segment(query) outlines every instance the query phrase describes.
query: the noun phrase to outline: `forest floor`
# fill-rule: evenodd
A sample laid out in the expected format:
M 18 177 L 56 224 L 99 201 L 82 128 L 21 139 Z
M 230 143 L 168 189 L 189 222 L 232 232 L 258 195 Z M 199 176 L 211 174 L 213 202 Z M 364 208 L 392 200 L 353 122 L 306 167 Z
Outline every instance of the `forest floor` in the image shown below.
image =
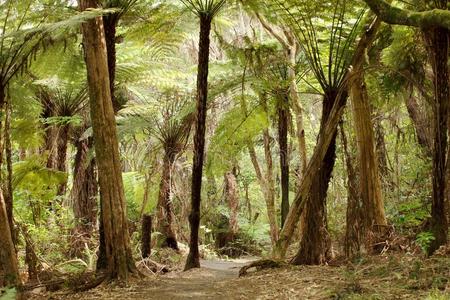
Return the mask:
M 134 280 L 126 287 L 117 287 L 105 284 L 87 292 L 72 294 L 58 292 L 34 297 L 33 299 L 216 299 L 431 299 L 450 299 L 450 257 L 436 257 L 427 259 L 411 256 L 393 254 L 386 256 L 380 256 L 363 259 L 359 263 L 336 266 L 286 266 L 276 269 L 270 269 L 252 272 L 244 277 L 238 277 L 239 269 L 252 259 L 246 259 L 227 261 L 202 261 L 202 268 L 184 272 L 171 272 L 164 275 L 156 275 L 140 280 Z

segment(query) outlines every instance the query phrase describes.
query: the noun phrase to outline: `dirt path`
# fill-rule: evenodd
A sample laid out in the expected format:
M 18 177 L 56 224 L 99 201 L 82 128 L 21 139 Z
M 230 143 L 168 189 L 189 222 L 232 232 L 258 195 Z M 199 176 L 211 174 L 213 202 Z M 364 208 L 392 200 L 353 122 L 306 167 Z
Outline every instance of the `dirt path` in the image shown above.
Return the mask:
M 250 257 L 230 261 L 218 260 L 201 260 L 202 269 L 194 269 L 187 272 L 176 272 L 153 277 L 132 283 L 128 288 L 101 287 L 84 293 L 61 296 L 55 295 L 49 299 L 131 299 L 231 299 L 227 289 L 224 290 L 224 284 L 230 280 L 237 279 L 240 268 L 245 265 L 257 259 Z
M 251 258 L 233 261 L 202 261 L 202 268 L 191 270 L 187 272 L 172 272 L 165 275 L 153 276 L 131 282 L 128 287 L 116 287 L 106 284 L 88 292 L 73 294 L 48 294 L 39 299 L 119 299 L 129 300 L 154 299 L 160 300 L 197 299 L 231 300 L 238 299 L 379 299 L 450 299 L 450 258 L 438 258 L 430 259 L 416 258 L 408 256 L 390 256 L 386 257 L 374 257 L 361 263 L 338 266 L 287 266 L 276 269 L 270 269 L 251 273 L 244 277 L 239 278 L 238 273 L 240 268 L 255 259 Z

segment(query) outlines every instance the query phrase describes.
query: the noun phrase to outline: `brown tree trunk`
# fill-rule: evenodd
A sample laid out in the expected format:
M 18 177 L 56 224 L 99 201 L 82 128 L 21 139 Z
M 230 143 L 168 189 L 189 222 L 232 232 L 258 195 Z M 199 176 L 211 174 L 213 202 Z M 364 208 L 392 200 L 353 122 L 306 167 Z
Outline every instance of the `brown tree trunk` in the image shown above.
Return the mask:
M 298 177 L 299 177 L 298 182 L 299 183 L 307 165 L 307 157 L 306 142 L 304 124 L 303 116 L 304 112 L 301 103 L 298 92 L 296 71 L 295 67 L 297 64 L 296 58 L 297 54 L 297 49 L 296 42 L 292 36 L 291 46 L 289 49 L 288 54 L 290 66 L 289 70 L 291 83 L 290 86 L 290 97 L 295 114 L 296 119 L 297 133 L 300 161 L 300 165 Z
M 115 113 L 116 113 L 123 107 L 117 100 L 115 94 L 115 87 L 116 65 L 116 29 L 119 21 L 119 17 L 117 13 L 112 13 L 104 16 L 103 18 L 105 34 L 105 38 L 107 51 L 108 69 L 110 78 L 111 99 Z
M 142 258 L 146 258 L 150 257 L 151 251 L 151 244 L 152 224 L 152 216 L 147 214 L 144 214 L 142 218 L 141 239 L 141 246 Z
M 43 123 L 44 137 L 44 145 L 40 152 L 41 154 L 46 152 L 47 156 L 47 162 L 46 166 L 50 169 L 56 169 L 57 149 L 57 131 L 55 125 Z M 43 105 L 43 110 L 41 114 L 41 119 L 46 120 L 49 118 L 54 117 L 54 104 L 53 100 L 48 92 L 43 89 L 39 90 L 39 96 L 42 107 Z
M 346 227 L 344 245 L 344 251 L 347 258 L 351 258 L 360 253 L 361 231 L 361 211 L 360 195 L 358 187 L 358 181 L 359 177 L 353 165 L 353 158 L 349 151 L 348 146 L 347 137 L 345 133 L 343 124 L 341 121 L 340 128 L 341 138 L 345 157 L 345 161 L 347 172 L 347 187 L 348 195 L 347 199 L 346 222 Z
M 280 154 L 281 184 L 281 225 L 282 227 L 289 212 L 289 161 L 288 138 L 289 112 L 289 99 L 288 95 L 283 93 L 280 97 L 277 110 L 278 114 L 278 139 Z
M 4 188 L 4 197 L 8 219 L 11 232 L 11 235 L 13 239 L 13 243 L 16 244 L 17 240 L 17 236 L 14 229 L 13 206 L 13 195 L 12 178 L 13 174 L 12 165 L 12 157 L 11 130 L 11 100 L 7 99 L 5 107 L 5 119 L 4 140 L 5 144 L 4 145 L 5 150 L 6 166 L 7 172 L 6 177 L 6 181 L 3 182 Z
M 17 286 L 21 285 L 21 281 L 18 269 L 17 259 L 10 228 L 5 204 L 3 196 L 3 192 L 0 188 L 0 287 L 7 286 Z
M 56 167 L 58 171 L 63 172 L 67 172 L 67 153 L 69 138 L 70 125 L 64 125 L 59 128 L 59 133 L 57 139 L 57 150 Z M 67 182 L 63 182 L 58 186 L 57 195 L 61 196 L 65 194 L 67 186 Z
M 274 245 L 278 239 L 278 224 L 276 219 L 275 200 L 275 184 L 273 178 L 273 164 L 269 130 L 264 128 L 263 132 L 264 146 L 264 150 L 266 166 L 266 171 L 264 175 L 259 164 L 256 152 L 252 141 L 247 142 L 247 146 L 252 164 L 255 170 L 256 176 L 265 200 L 270 229 L 270 234 L 272 245 Z M 260 99 L 266 113 L 268 113 L 267 104 L 267 100 L 264 95 L 260 95 Z M 241 105 L 244 115 L 247 116 L 248 114 L 244 96 L 242 98 Z
M 359 181 L 359 194 L 362 200 L 362 208 L 364 212 L 364 216 L 363 220 L 366 239 L 366 247 L 369 252 L 371 251 L 373 242 L 377 242 L 374 238 L 382 237 L 387 225 L 384 208 L 384 203 L 381 191 L 381 183 L 378 168 L 378 161 L 377 154 L 375 150 L 375 141 L 371 116 L 371 111 L 367 91 L 364 80 L 364 74 L 362 68 L 358 70 L 353 70 L 353 79 L 350 86 L 352 104 L 353 120 L 358 149 L 359 170 L 360 178 L 364 179 Z
M 305 226 L 301 228 L 303 230 L 300 243 L 300 248 L 296 256 L 292 261 L 293 264 L 304 264 L 311 265 L 324 263 L 328 259 L 331 244 L 330 243 L 326 220 L 326 197 L 329 183 L 334 166 L 336 157 L 336 127 L 332 133 L 332 137 L 329 145 L 326 149 L 326 153 L 319 167 L 317 174 L 313 179 L 309 199 L 306 204 L 305 214 Z M 346 95 L 338 96 L 337 91 L 328 91 L 325 95 L 323 103 L 321 127 L 320 132 L 324 132 L 326 124 L 330 117 L 333 107 L 336 102 L 341 102 L 336 97 L 346 97 Z
M 329 108 L 328 118 L 321 120 L 321 129 L 319 133 L 319 138 L 312 157 L 309 162 L 284 226 L 280 233 L 280 237 L 273 252 L 273 256 L 280 258 L 285 256 L 288 247 L 299 219 L 306 205 L 313 200 L 307 197 L 312 193 L 318 202 L 326 196 L 326 191 L 331 173 L 330 167 L 334 166 L 335 154 L 335 145 L 337 128 L 347 101 L 347 92 L 344 87 L 337 91 L 326 91 L 326 98 L 331 98 L 331 104 L 324 102 L 324 106 L 330 105 L 331 108 L 324 107 L 323 116 Z M 322 214 L 324 218 L 317 221 L 322 226 L 318 226 L 320 238 L 313 238 L 317 244 L 315 247 L 321 247 L 317 250 L 313 248 L 308 249 L 307 237 L 302 237 L 302 241 L 305 240 L 301 246 L 305 245 L 304 251 L 301 247 L 293 263 L 308 263 L 323 260 L 326 256 L 329 244 L 326 241 L 327 231 L 326 233 L 325 207 L 323 203 L 316 203 L 317 212 L 310 212 L 306 208 L 307 220 L 304 232 L 309 231 L 313 222 L 317 222 L 312 217 L 316 214 Z M 381 21 L 376 19 L 361 38 L 355 50 L 352 60 L 352 66 L 358 70 L 364 61 L 366 50 L 372 43 L 376 36 Z M 343 82 L 347 82 L 351 76 L 348 71 L 344 77 Z M 309 255 L 307 259 L 301 257 L 302 252 Z M 311 188 L 320 189 L 320 195 Z M 322 182 L 323 186 L 316 186 Z M 320 212 L 322 206 L 324 211 Z
M 8 214 L 7 205 L 5 202 L 4 195 L 3 180 L 0 180 L 0 287 L 9 286 L 17 286 L 21 285 L 21 282 L 18 269 L 18 265 L 15 248 L 13 241 L 12 230 L 10 226 L 12 225 L 12 218 Z M 2 113 L 6 103 L 6 98 L 5 87 L 0 85 L 0 110 Z M 2 118 L 0 118 L 0 168 L 3 162 L 3 141 Z M 7 204 L 12 206 L 12 203 Z
M 96 224 L 97 218 L 97 203 L 98 189 L 95 158 L 89 157 L 89 151 L 94 148 L 93 138 L 87 138 L 89 139 L 77 140 L 75 144 L 76 150 L 74 169 L 74 174 L 73 187 L 70 196 L 72 200 L 75 219 L 79 225 L 86 229 L 86 233 L 90 233 Z
M 265 180 L 266 184 L 267 192 L 266 204 L 270 229 L 270 234 L 273 245 L 278 241 L 279 235 L 279 230 L 278 223 L 276 218 L 275 199 L 275 191 L 274 170 L 273 165 L 272 152 L 270 143 L 271 137 L 268 129 L 263 130 L 263 137 L 264 149 L 266 165 L 266 176 Z
M 446 244 L 448 232 L 448 223 L 445 206 L 446 198 L 445 190 L 446 182 L 446 159 L 448 143 L 447 137 L 449 113 L 449 103 L 450 99 L 448 57 L 449 51 L 449 32 L 445 29 L 439 28 L 430 29 L 426 34 L 430 44 L 430 54 L 434 75 L 434 111 L 435 115 L 434 122 L 434 140 L 433 163 L 433 190 L 431 218 L 431 231 L 435 239 L 432 242 L 428 251 L 430 255 L 442 245 Z
M 239 228 L 238 223 L 239 203 L 239 199 L 237 183 L 235 174 L 230 171 L 225 173 L 224 177 L 225 185 L 225 198 L 227 202 L 230 209 L 229 225 L 230 235 L 228 240 L 233 242 L 238 232 Z
M 411 84 L 409 95 L 406 95 L 405 98 L 406 107 L 409 115 L 411 119 L 416 132 L 417 139 L 419 144 L 422 148 L 426 156 L 431 158 L 433 150 L 433 140 L 432 127 L 429 121 L 429 117 L 425 111 L 421 109 L 417 100 L 413 93 L 413 87 Z
M 210 45 L 210 36 L 212 17 L 202 12 L 199 14 L 200 20 L 200 29 L 198 61 L 197 88 L 197 109 L 194 142 L 194 152 L 192 178 L 191 197 L 191 210 L 189 220 L 191 232 L 189 245 L 190 249 L 185 268 L 187 270 L 200 267 L 198 243 L 199 243 L 200 210 L 201 198 L 201 192 L 204 156 L 205 140 L 205 130 L 207 110 L 208 86 L 209 57 Z
M 378 165 L 381 176 L 385 179 L 384 182 L 390 182 L 389 175 L 387 152 L 385 138 L 385 132 L 381 120 L 381 115 L 377 114 L 374 119 L 376 146 L 375 144 L 378 160 Z
M 173 227 L 174 217 L 173 204 L 171 198 L 171 186 L 172 182 L 171 169 L 175 160 L 175 153 L 169 153 L 170 149 L 168 149 L 164 157 L 163 162 L 163 170 L 161 178 L 158 202 L 157 207 L 157 212 L 158 231 L 163 235 L 165 240 L 163 246 L 178 250 L 177 238 L 175 231 Z
M 97 204 L 98 188 L 96 166 L 95 159 L 89 157 L 91 148 L 93 150 L 93 138 L 79 140 L 78 138 L 75 142 L 76 152 L 74 163 L 74 175 L 73 184 L 70 196 L 76 223 L 74 231 L 71 252 L 73 256 L 79 257 L 83 252 L 85 247 L 85 243 L 89 241 L 96 226 L 97 220 Z
M 106 45 L 103 27 L 103 21 L 101 17 L 97 17 L 84 23 L 82 28 L 90 95 L 91 116 L 96 155 L 99 173 L 99 181 L 102 216 L 108 275 L 112 278 L 116 278 L 120 280 L 127 280 L 130 272 L 135 272 L 135 267 L 131 253 L 123 183 L 114 112 L 111 99 L 110 82 L 108 70 Z M 80 0 L 80 7 L 82 11 L 91 8 L 97 7 L 97 0 Z

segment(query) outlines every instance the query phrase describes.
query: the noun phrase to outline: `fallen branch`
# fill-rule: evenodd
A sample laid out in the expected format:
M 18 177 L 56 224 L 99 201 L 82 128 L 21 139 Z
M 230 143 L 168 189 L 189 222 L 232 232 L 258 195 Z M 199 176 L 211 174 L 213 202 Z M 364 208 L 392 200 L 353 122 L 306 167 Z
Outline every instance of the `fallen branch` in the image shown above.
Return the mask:
M 282 261 L 278 261 L 269 259 L 262 259 L 264 260 L 259 260 L 251 263 L 241 268 L 239 272 L 239 277 L 245 276 L 246 275 L 248 270 L 252 268 L 256 268 L 257 271 L 268 269 L 280 268 L 286 265 L 286 263 Z

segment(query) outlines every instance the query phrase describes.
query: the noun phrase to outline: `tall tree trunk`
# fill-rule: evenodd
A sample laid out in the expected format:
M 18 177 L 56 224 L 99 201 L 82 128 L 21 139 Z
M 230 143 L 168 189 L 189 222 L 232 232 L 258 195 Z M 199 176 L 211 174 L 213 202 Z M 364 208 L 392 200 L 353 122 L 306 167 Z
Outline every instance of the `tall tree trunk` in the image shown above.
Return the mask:
M 305 171 L 307 163 L 307 157 L 306 142 L 304 124 L 303 116 L 304 112 L 301 103 L 298 92 L 296 70 L 295 68 L 297 64 L 296 58 L 297 54 L 297 49 L 296 42 L 293 38 L 291 42 L 292 45 L 288 52 L 289 61 L 290 65 L 289 72 L 289 76 L 291 81 L 290 86 L 290 97 L 293 109 L 294 109 L 296 119 L 297 133 L 300 161 L 300 165 L 299 172 L 298 176 L 299 178 L 298 182 L 300 182 L 301 178 Z
M 4 186 L 4 197 L 9 224 L 14 245 L 17 241 L 17 237 L 15 233 L 14 227 L 13 208 L 13 195 L 12 178 L 13 174 L 12 165 L 12 155 L 11 132 L 11 115 L 12 111 L 11 100 L 7 98 L 5 109 L 5 118 L 4 141 L 4 147 L 5 153 L 7 174 L 6 175 L 6 181 L 2 182 Z
M 117 113 L 123 106 L 117 101 L 115 93 L 115 87 L 116 65 L 116 30 L 119 20 L 119 15 L 116 13 L 112 13 L 104 16 L 103 18 L 105 34 L 105 38 L 107 51 L 108 69 L 110 78 L 111 99 L 115 113 Z
M 185 268 L 187 270 L 200 267 L 198 243 L 199 243 L 200 210 L 201 198 L 201 192 L 204 156 L 205 140 L 205 132 L 207 109 L 208 87 L 209 56 L 210 46 L 210 37 L 212 17 L 202 12 L 199 14 L 200 20 L 200 29 L 198 61 L 197 88 L 197 110 L 194 143 L 194 152 L 192 178 L 191 197 L 191 212 L 189 218 L 191 232 L 189 245 L 190 249 Z
M 314 177 L 309 198 L 306 204 L 305 214 L 305 221 L 300 243 L 300 248 L 296 256 L 292 261 L 293 264 L 320 264 L 325 262 L 329 255 L 330 243 L 326 220 L 326 197 L 329 183 L 334 166 L 336 157 L 336 128 L 332 133 L 332 137 L 316 176 Z M 330 117 L 333 106 L 337 102 L 342 102 L 337 100 L 338 95 L 336 91 L 328 91 L 325 95 L 323 102 L 322 116 L 320 133 L 324 131 L 326 124 Z M 342 94 L 340 97 L 344 97 Z
M 8 214 L 7 208 L 4 197 L 4 193 L 3 180 L 0 180 L 0 287 L 7 286 L 17 286 L 21 285 L 15 248 L 13 241 L 11 226 L 12 222 L 12 218 Z M 0 110 L 2 113 L 6 103 L 6 88 L 0 85 Z M 0 168 L 3 162 L 3 133 L 2 126 L 3 121 L 0 117 Z
M 224 174 L 225 184 L 225 198 L 230 209 L 229 225 L 230 235 L 228 241 L 232 241 L 235 239 L 239 229 L 238 224 L 239 203 L 239 199 L 237 181 L 234 172 L 229 171 Z
M 163 234 L 165 240 L 163 246 L 178 250 L 177 238 L 175 231 L 173 227 L 174 217 L 173 204 L 171 198 L 171 186 L 172 182 L 171 169 L 175 160 L 176 153 L 172 153 L 170 149 L 168 149 L 164 157 L 163 162 L 163 170 L 161 178 L 158 202 L 157 207 L 158 231 Z
M 75 240 L 72 242 L 73 246 L 71 250 L 72 255 L 78 257 L 83 253 L 86 241 L 89 241 L 95 228 L 97 221 L 97 204 L 98 188 L 96 166 L 95 159 L 89 157 L 90 151 L 94 147 L 92 138 L 80 140 L 78 138 L 75 142 L 76 152 L 74 163 L 74 174 L 72 190 L 71 189 L 70 197 L 76 222 L 74 230 L 75 232 L 74 236 Z
M 377 114 L 374 119 L 375 134 L 376 146 L 377 155 L 379 163 L 379 168 L 380 174 L 384 177 L 389 175 L 388 161 L 387 156 L 387 151 L 385 139 L 385 133 L 381 118 L 382 116 Z
M 347 258 L 351 258 L 360 253 L 361 231 L 361 211 L 360 195 L 358 187 L 359 176 L 353 165 L 353 159 L 348 147 L 347 137 L 345 133 L 342 121 L 340 124 L 340 130 L 347 174 L 347 189 L 348 193 L 346 215 L 346 227 L 344 245 L 344 251 Z
M 105 35 L 106 48 L 107 54 L 107 59 L 109 78 L 109 83 L 111 98 L 113 108 L 115 115 L 123 107 L 117 100 L 115 90 L 116 64 L 116 31 L 119 20 L 120 19 L 118 13 L 111 13 L 103 16 L 103 23 Z M 99 245 L 97 265 L 97 269 L 106 269 L 107 265 L 106 252 L 105 240 L 104 233 L 104 227 L 102 221 L 100 221 L 99 232 Z M 100 220 L 103 220 L 103 214 L 101 206 L 100 209 Z
M 305 171 L 303 178 L 299 187 L 285 223 L 280 233 L 280 237 L 273 251 L 273 256 L 280 258 L 285 256 L 287 250 L 300 217 L 310 200 L 308 196 L 313 193 L 312 188 L 315 182 L 320 181 L 324 183 L 328 173 L 323 167 L 330 167 L 331 161 L 334 166 L 334 152 L 332 150 L 335 146 L 337 128 L 347 101 L 347 92 L 342 89 L 336 92 L 335 98 L 332 102 L 330 111 L 327 119 L 322 119 L 317 145 Z M 360 40 L 355 50 L 352 61 L 352 66 L 357 69 L 363 63 L 366 51 L 375 38 L 380 23 L 377 18 L 371 25 Z M 303 260 L 298 254 L 293 263 L 297 261 L 301 262 Z M 344 77 L 344 83 L 349 79 L 349 73 L 347 72 Z M 311 251 L 317 254 L 323 254 L 324 249 L 317 251 Z M 317 195 L 316 193 L 315 197 L 321 198 L 326 195 Z M 326 232 L 321 231 L 319 235 L 326 235 Z M 307 212 L 307 216 L 313 216 L 313 213 Z M 308 221 L 304 223 L 310 223 L 310 217 L 306 217 Z M 324 240 L 324 236 L 315 240 Z M 327 97 L 333 96 L 329 91 Z M 319 203 L 318 208 L 325 205 Z M 327 190 L 323 186 L 322 191 Z M 299 254 L 303 251 L 301 247 Z M 324 257 L 320 255 L 319 260 Z M 317 222 L 324 222 L 324 219 Z M 304 226 L 306 228 L 311 226 Z
M 266 165 L 266 177 L 265 179 L 267 191 L 266 204 L 269 223 L 270 229 L 270 234 L 273 246 L 278 240 L 279 236 L 279 230 L 278 223 L 276 218 L 275 199 L 275 187 L 274 172 L 272 155 L 271 144 L 271 139 L 268 127 L 263 132 L 263 138 L 264 150 Z
M 100 16 L 84 23 L 82 28 L 86 59 L 90 97 L 91 116 L 96 156 L 98 164 L 103 228 L 107 262 L 107 269 L 109 277 L 127 281 L 130 272 L 135 272 L 135 267 L 131 253 L 123 183 L 114 112 L 111 99 L 110 82 L 108 70 L 106 45 L 103 27 L 103 21 Z M 97 7 L 97 0 L 80 0 L 80 7 L 82 11 L 91 8 Z
M 3 191 L 0 190 L 0 286 L 17 286 L 21 284 L 20 276 L 19 275 L 18 266 L 15 249 L 13 242 L 9 225 L 9 220 L 7 215 L 6 208 L 3 196 Z
M 288 138 L 289 112 L 289 98 L 287 94 L 283 93 L 280 96 L 277 110 L 278 114 L 278 140 L 280 153 L 281 185 L 281 225 L 282 227 L 289 212 L 289 161 Z
M 416 132 L 417 139 L 419 144 L 422 148 L 426 156 L 430 158 L 432 157 L 433 147 L 433 140 L 432 127 L 429 121 L 429 117 L 426 112 L 422 109 L 420 107 L 416 97 L 414 95 L 413 85 L 411 85 L 410 90 L 406 96 L 405 94 L 405 102 L 408 113 L 411 119 Z
M 57 131 L 54 125 L 43 123 L 44 135 L 44 145 L 41 152 L 45 152 L 48 156 L 47 157 L 47 161 L 46 166 L 50 169 L 56 169 L 57 163 Z M 41 116 L 45 120 L 54 116 L 54 112 L 53 103 L 50 99 L 42 99 L 43 106 L 43 110 Z M 51 97 L 47 94 L 42 91 L 40 97 Z
M 385 215 L 384 206 L 381 190 L 381 183 L 378 168 L 378 163 L 377 154 L 375 150 L 375 143 L 371 113 L 368 95 L 364 80 L 364 74 L 362 68 L 358 70 L 353 70 L 353 79 L 350 84 L 351 97 L 352 103 L 353 120 L 358 149 L 359 167 L 360 178 L 364 179 L 359 181 L 359 194 L 362 200 L 362 205 L 364 212 L 364 229 L 367 243 L 366 247 L 368 251 L 371 251 L 372 245 L 375 237 L 381 237 L 386 228 L 387 222 Z
M 446 180 L 446 159 L 448 143 L 447 139 L 449 116 L 449 103 L 450 99 L 448 57 L 449 51 L 449 33 L 446 29 L 438 28 L 434 28 L 429 30 L 426 34 L 430 44 L 429 51 L 434 74 L 434 111 L 435 115 L 434 124 L 434 140 L 433 163 L 433 190 L 431 218 L 431 231 L 435 238 L 432 242 L 429 249 L 430 255 L 442 245 L 446 244 L 448 232 L 448 222 L 445 208 L 446 196 L 445 192 Z M 445 3 L 445 9 L 447 0 Z
M 270 143 L 270 138 L 269 131 L 267 128 L 263 130 L 264 148 L 266 167 L 266 171 L 264 175 L 259 163 L 254 145 L 252 141 L 247 141 L 247 146 L 252 164 L 254 168 L 257 179 L 265 200 L 269 223 L 270 230 L 270 234 L 272 245 L 274 245 L 278 239 L 278 225 L 276 217 L 275 202 L 275 184 L 273 178 L 273 166 L 272 153 Z M 245 97 L 241 97 L 241 106 L 244 116 L 247 117 L 248 113 Z M 267 108 L 267 100 L 265 95 L 260 95 L 260 99 L 265 112 L 268 113 Z
M 59 128 L 59 133 L 57 139 L 57 164 L 56 166 L 58 171 L 67 172 L 67 153 L 69 138 L 70 125 L 64 125 Z M 67 182 L 63 182 L 58 186 L 57 195 L 61 196 L 65 194 L 67 186 Z
M 144 214 L 142 217 L 141 238 L 141 246 L 142 258 L 146 258 L 150 257 L 151 251 L 151 243 L 152 223 L 152 216 L 148 214 Z

